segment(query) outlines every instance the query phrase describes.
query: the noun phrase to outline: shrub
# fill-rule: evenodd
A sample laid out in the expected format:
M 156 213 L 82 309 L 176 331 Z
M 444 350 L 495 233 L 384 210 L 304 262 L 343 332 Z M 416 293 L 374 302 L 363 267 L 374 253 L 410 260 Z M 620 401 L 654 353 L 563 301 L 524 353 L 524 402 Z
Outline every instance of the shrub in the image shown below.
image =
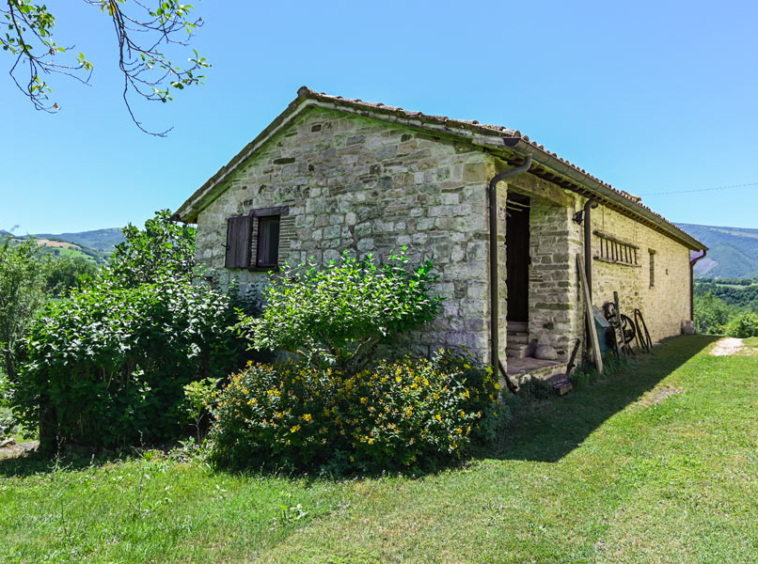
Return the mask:
M 758 336 L 758 314 L 750 312 L 742 312 L 728 322 L 725 331 L 726 335 L 732 337 L 746 338 L 756 336 Z
M 109 278 L 123 286 L 134 287 L 148 283 L 155 283 L 163 279 L 168 275 L 190 281 L 193 277 L 195 266 L 195 243 L 196 229 L 192 226 L 175 222 L 169 209 L 156 212 L 155 217 L 146 221 L 143 231 L 130 223 L 123 231 L 125 241 L 117 245 L 111 259 L 111 263 L 106 273 Z
M 203 425 L 207 418 L 209 407 L 213 404 L 213 399 L 216 395 L 216 390 L 221 379 L 219 378 L 207 378 L 203 380 L 194 381 L 184 386 L 185 404 L 185 409 L 192 422 L 195 424 L 197 440 L 201 442 L 204 428 Z
M 234 311 L 230 298 L 207 287 L 172 278 L 166 278 L 155 284 L 145 284 L 132 288 L 120 288 L 102 281 L 96 286 L 74 291 L 69 298 L 50 303 L 31 328 L 28 344 L 28 360 L 23 367 L 13 398 L 13 405 L 26 427 L 31 428 L 41 420 L 43 440 L 59 439 L 86 445 L 112 447 L 171 439 L 184 431 L 188 421 L 183 406 L 185 384 L 208 377 L 223 377 L 244 363 L 245 342 L 227 329 L 234 321 Z
M 433 466 L 462 456 L 473 441 L 490 439 L 507 415 L 497 404 L 498 385 L 487 370 L 475 365 L 468 357 L 439 354 L 432 359 L 385 361 L 353 374 L 330 368 L 321 368 L 302 362 L 290 362 L 277 366 L 251 363 L 245 370 L 232 376 L 231 381 L 221 393 L 214 412 L 216 422 L 211 434 L 214 459 L 221 464 L 239 467 L 277 467 L 304 469 L 326 468 L 338 472 Z
M 67 257 L 51 263 L 46 279 L 47 291 L 51 294 L 58 297 L 66 296 L 72 288 L 83 285 L 89 280 L 96 276 L 98 269 L 96 264 L 82 257 L 77 257 L 71 258 Z
M 397 334 L 434 319 L 442 299 L 438 296 L 430 297 L 431 284 L 436 279 L 431 274 L 433 265 L 428 261 L 411 269 L 404 254 L 390 256 L 384 265 L 379 266 L 370 254 L 366 260 L 351 258 L 346 251 L 341 260 L 319 268 L 312 264 L 294 268 L 284 267 L 280 275 L 273 277 L 265 293 L 266 307 L 263 315 L 257 318 L 243 317 L 238 327 L 251 339 L 253 348 L 260 350 L 282 350 L 296 353 L 321 366 L 333 365 L 341 369 L 359 368 L 368 362 L 377 346 Z
M 12 407 L 29 430 L 40 424 L 40 437 L 44 447 L 67 441 L 100 448 L 160 442 L 186 435 L 189 426 L 183 387 L 197 380 L 224 377 L 244 364 L 246 342 L 228 329 L 236 322 L 235 306 L 241 305 L 234 287 L 225 295 L 204 284 L 193 284 L 195 228 L 175 224 L 166 209 L 147 222 L 143 231 L 131 225 L 124 229 L 126 241 L 116 247 L 110 267 L 101 269 L 95 278 L 73 290 L 69 297 L 49 304 L 31 327 L 26 349 L 28 358 L 13 385 Z
M 694 297 L 694 306 L 695 312 L 694 319 L 696 330 L 702 334 L 723 334 L 725 326 L 729 321 L 732 316 L 732 308 L 709 291 L 707 294 Z

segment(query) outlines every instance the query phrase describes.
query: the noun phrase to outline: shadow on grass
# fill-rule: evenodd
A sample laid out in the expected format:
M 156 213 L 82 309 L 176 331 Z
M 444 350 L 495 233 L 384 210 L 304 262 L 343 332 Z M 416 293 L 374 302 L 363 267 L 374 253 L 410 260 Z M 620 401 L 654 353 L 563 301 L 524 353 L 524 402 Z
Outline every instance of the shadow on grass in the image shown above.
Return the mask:
M 653 354 L 638 356 L 613 374 L 599 377 L 594 383 L 588 384 L 564 397 L 554 397 L 544 401 L 526 401 L 515 409 L 514 419 L 505 432 L 504 439 L 498 445 L 477 449 L 472 459 L 491 459 L 557 462 L 583 443 L 588 436 L 608 419 L 638 399 L 676 369 L 720 337 L 698 335 L 671 338 L 655 348 Z M 34 452 L 10 458 L 0 458 L 0 477 L 24 476 L 55 471 L 60 468 L 77 470 L 140 457 L 140 452 L 102 453 L 97 456 L 69 454 L 57 461 L 49 456 Z M 251 475 L 288 475 L 313 481 L 330 477 L 320 472 L 310 473 L 255 469 L 244 470 L 217 469 L 222 472 Z M 460 462 L 452 462 L 422 471 L 390 472 L 390 474 L 418 478 L 459 466 Z M 382 476 L 383 472 L 351 476 L 360 479 Z M 333 478 L 340 480 L 351 477 L 340 475 Z
M 665 340 L 648 355 L 639 355 L 627 364 L 622 365 L 616 373 L 606 376 L 601 376 L 593 383 L 586 385 L 562 398 L 553 398 L 544 402 L 532 401 L 518 407 L 502 443 L 478 453 L 477 458 L 489 458 L 546 462 L 557 462 L 583 443 L 586 438 L 605 421 L 638 399 L 671 373 L 720 337 L 698 335 L 677 337 Z

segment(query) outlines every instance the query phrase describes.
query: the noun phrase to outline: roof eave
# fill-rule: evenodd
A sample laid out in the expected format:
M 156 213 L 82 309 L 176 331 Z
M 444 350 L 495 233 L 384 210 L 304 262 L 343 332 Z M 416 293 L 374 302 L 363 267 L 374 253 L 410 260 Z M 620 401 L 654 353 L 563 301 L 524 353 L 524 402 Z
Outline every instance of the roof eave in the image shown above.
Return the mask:
M 535 163 L 550 169 L 585 188 L 590 192 L 584 196 L 598 198 L 617 207 L 622 208 L 643 219 L 652 226 L 693 250 L 708 250 L 707 246 L 681 229 L 677 227 L 661 216 L 640 203 L 624 197 L 618 191 L 603 183 L 587 173 L 578 169 L 543 149 L 532 144 L 520 137 L 516 138 L 503 138 L 505 146 L 523 155 L 530 155 Z

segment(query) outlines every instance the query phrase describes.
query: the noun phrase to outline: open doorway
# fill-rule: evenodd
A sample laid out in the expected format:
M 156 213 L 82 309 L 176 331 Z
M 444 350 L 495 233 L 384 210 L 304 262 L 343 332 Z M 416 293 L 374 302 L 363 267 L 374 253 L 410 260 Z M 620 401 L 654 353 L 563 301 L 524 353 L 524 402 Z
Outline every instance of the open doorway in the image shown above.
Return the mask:
M 506 235 L 507 305 L 507 320 L 509 333 L 527 333 L 529 318 L 529 275 L 530 255 L 529 232 L 530 234 L 529 212 L 530 198 L 512 192 L 507 199 Z

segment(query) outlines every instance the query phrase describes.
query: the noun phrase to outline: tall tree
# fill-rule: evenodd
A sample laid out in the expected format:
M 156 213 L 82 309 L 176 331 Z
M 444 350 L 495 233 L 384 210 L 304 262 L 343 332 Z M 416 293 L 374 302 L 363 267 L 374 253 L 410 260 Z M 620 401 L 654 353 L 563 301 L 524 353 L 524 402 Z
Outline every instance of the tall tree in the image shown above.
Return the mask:
M 47 262 L 39 257 L 37 242 L 33 239 L 27 239 L 22 242 L 13 241 L 10 236 L 1 236 L 0 241 L 0 365 L 12 380 L 15 376 L 20 343 L 34 316 L 47 299 L 45 288 L 46 284 Z
M 138 0 L 80 0 L 101 10 L 112 22 L 119 53 L 118 66 L 123 76 L 123 100 L 133 121 L 143 132 L 163 137 L 168 131 L 156 133 L 148 130 L 136 119 L 131 100 L 135 97 L 164 103 L 171 100 L 174 92 L 202 82 L 205 76 L 200 73 L 211 65 L 193 49 L 187 65 L 180 66 L 173 64 L 166 49 L 177 48 L 180 53 L 187 50 L 193 34 L 202 24 L 202 18 L 193 18 L 194 6 L 173 0 L 152 0 L 150 6 Z M 17 87 L 26 95 L 37 110 L 56 112 L 60 107 L 50 99 L 52 90 L 45 79 L 46 74 L 64 74 L 85 83 L 89 81 L 94 65 L 81 51 L 74 58 L 64 56 L 74 47 L 61 47 L 54 39 L 55 17 L 44 4 L 36 4 L 31 0 L 0 0 L 0 12 L 5 18 L 0 33 L 0 47 L 15 58 L 9 74 Z

